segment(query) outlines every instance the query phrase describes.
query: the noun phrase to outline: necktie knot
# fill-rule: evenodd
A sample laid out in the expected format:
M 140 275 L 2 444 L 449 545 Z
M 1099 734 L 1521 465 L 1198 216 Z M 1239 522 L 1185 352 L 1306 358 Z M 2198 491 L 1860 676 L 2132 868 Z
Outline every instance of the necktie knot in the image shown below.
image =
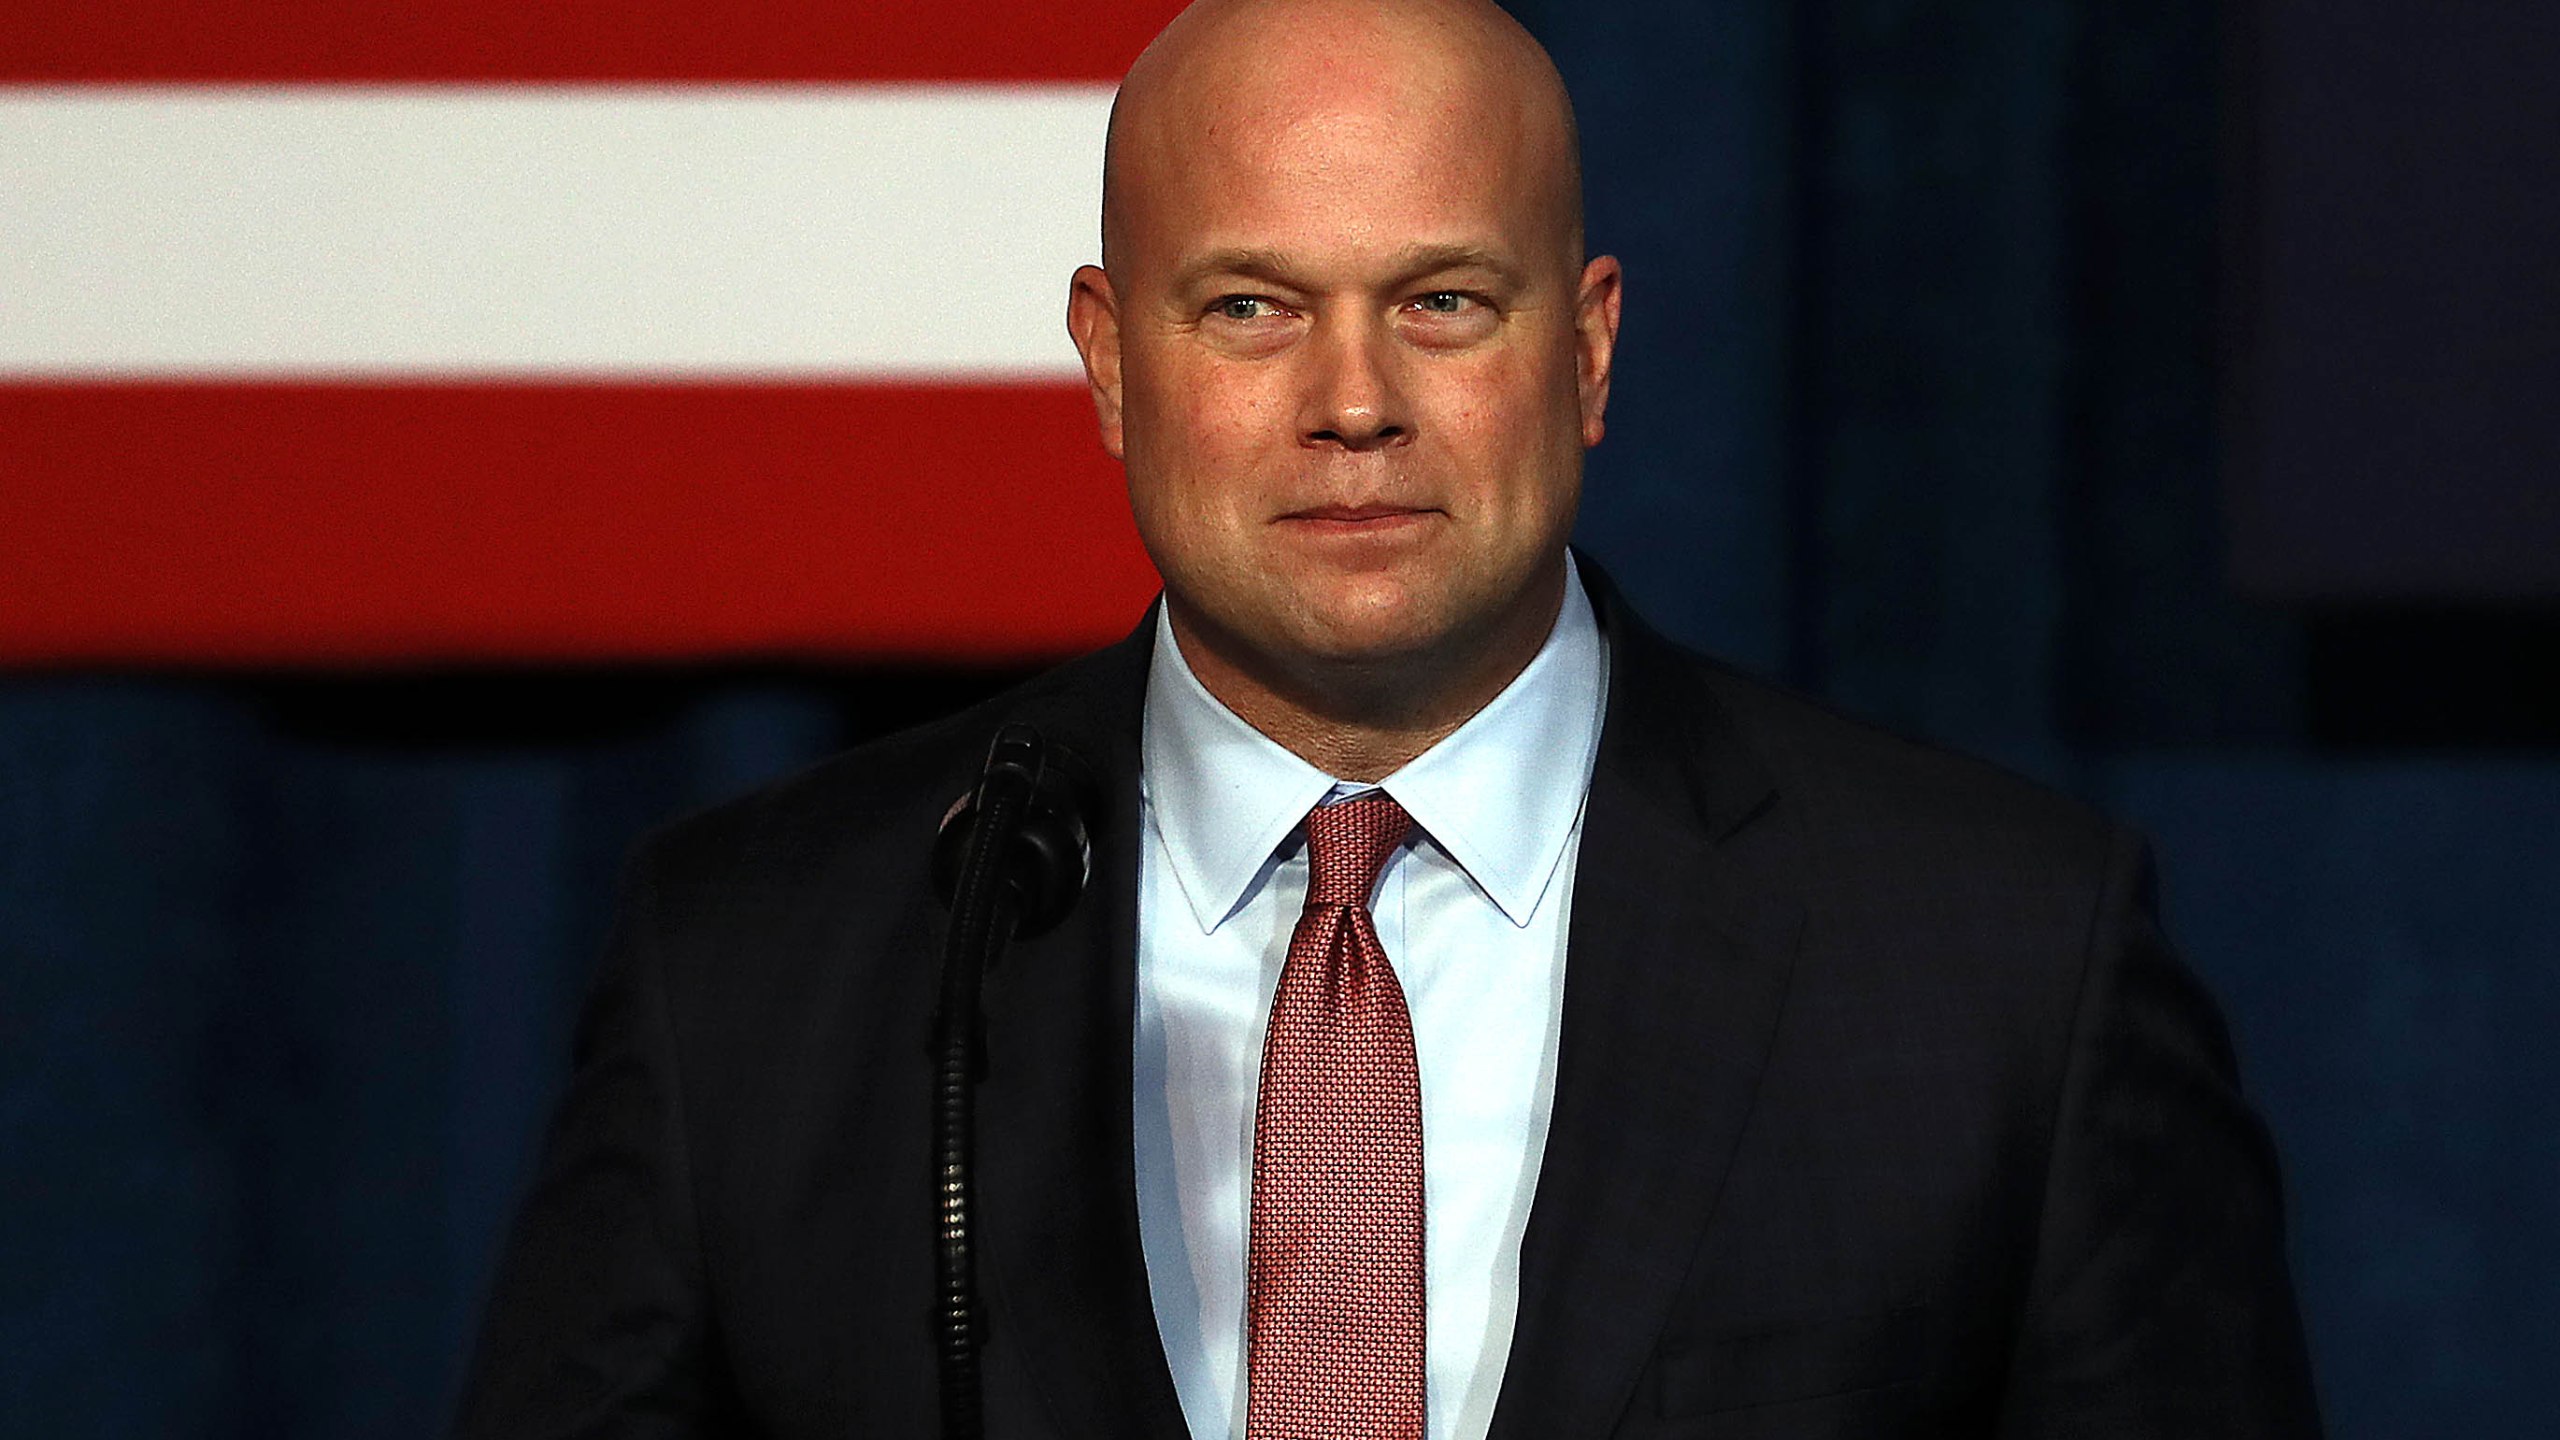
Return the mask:
M 1310 811 L 1305 822 L 1308 837 L 1310 876 L 1307 904 L 1366 908 L 1385 863 L 1410 832 L 1412 821 L 1399 804 L 1381 790 L 1332 805 L 1321 805 Z

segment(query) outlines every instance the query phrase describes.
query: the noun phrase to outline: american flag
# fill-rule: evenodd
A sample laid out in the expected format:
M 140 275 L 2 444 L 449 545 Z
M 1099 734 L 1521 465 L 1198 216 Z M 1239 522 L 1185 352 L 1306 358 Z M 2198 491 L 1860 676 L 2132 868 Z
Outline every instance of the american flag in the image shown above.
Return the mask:
M 735 655 L 1026 657 L 1084 647 L 1122 632 L 1156 583 L 1129 525 L 1118 468 L 1101 453 L 1062 316 L 1068 272 L 1095 255 L 1101 141 L 1113 82 L 1177 1 L 938 0 L 933 5 L 854 0 L 452 0 L 350 6 L 343 0 L 61 0 L 0 14 L 0 663 L 263 664 L 657 659 Z

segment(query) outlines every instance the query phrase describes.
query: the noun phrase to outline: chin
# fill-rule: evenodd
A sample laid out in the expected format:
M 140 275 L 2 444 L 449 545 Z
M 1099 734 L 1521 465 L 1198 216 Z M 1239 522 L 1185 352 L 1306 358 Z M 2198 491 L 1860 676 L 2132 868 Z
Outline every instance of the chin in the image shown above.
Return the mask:
M 1422 604 L 1398 588 L 1393 593 L 1339 597 L 1340 603 L 1311 605 L 1301 612 L 1304 620 L 1299 637 L 1300 648 L 1312 658 L 1340 663 L 1388 662 L 1429 653 L 1443 646 L 1449 638 L 1439 607 Z

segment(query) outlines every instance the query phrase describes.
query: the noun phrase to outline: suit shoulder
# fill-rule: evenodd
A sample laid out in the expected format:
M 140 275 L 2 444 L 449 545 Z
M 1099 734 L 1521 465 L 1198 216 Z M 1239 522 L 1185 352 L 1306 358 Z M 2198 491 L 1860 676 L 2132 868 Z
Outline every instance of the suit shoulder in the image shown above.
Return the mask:
M 884 847 L 897 854 L 924 854 L 946 808 L 974 782 L 993 734 L 1007 716 L 1095 682 L 1092 655 L 1055 668 L 963 711 L 873 740 L 823 759 L 744 794 L 679 816 L 645 834 L 637 849 L 641 866 L 659 877 L 717 885 L 782 880 Z
M 1818 841 L 1955 857 L 2002 854 L 2095 875 L 2121 840 L 2121 827 L 2084 801 L 1983 759 L 1908 737 L 1717 661 L 1684 653 L 1697 683 L 1706 689 Z

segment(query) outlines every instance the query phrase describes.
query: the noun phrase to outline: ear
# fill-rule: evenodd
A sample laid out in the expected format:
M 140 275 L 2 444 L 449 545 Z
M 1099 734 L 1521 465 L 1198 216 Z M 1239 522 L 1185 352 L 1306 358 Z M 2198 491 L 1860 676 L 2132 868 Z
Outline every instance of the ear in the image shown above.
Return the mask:
M 1588 447 L 1599 444 L 1605 432 L 1604 414 L 1609 396 L 1614 350 L 1620 326 L 1622 267 L 1613 256 L 1591 258 L 1584 269 L 1579 288 L 1575 315 L 1578 389 L 1583 443 Z
M 1088 264 L 1078 268 L 1072 277 L 1067 317 L 1069 331 L 1081 356 L 1095 408 L 1103 448 L 1115 459 L 1123 459 L 1121 346 L 1116 294 L 1106 270 Z

